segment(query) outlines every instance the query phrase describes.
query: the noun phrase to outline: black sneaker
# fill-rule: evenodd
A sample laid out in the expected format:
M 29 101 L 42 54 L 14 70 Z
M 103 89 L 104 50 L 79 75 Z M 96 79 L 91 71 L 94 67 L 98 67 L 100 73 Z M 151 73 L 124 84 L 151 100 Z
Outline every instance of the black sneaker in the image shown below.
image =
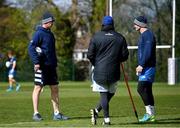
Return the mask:
M 91 121 L 92 125 L 96 125 L 97 123 L 98 113 L 96 113 L 95 109 L 91 109 L 90 111 L 91 115 Z
M 107 126 L 108 125 L 112 125 L 110 124 L 112 123 L 103 121 L 102 125 Z
M 33 120 L 35 121 L 39 121 L 43 120 L 40 114 L 38 113 L 34 115 L 33 116 Z

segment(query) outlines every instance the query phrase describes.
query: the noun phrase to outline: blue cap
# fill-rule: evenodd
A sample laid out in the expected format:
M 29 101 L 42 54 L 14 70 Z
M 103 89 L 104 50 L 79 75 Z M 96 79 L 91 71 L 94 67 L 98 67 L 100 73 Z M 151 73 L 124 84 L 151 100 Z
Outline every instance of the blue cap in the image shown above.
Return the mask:
M 114 23 L 113 18 L 110 16 L 106 16 L 103 18 L 102 25 L 113 25 Z

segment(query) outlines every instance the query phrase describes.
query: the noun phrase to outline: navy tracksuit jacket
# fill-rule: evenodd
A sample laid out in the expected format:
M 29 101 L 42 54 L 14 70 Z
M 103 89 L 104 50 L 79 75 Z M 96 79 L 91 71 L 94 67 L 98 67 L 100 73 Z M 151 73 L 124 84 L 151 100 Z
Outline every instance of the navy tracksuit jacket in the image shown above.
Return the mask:
M 56 67 L 57 65 L 57 60 L 55 46 L 55 39 L 53 33 L 49 30 L 51 29 L 46 29 L 40 26 L 39 26 L 34 34 L 32 39 L 30 43 L 28 48 L 29 54 L 34 64 L 37 64 L 51 66 Z M 37 48 L 35 47 L 40 47 L 42 51 L 42 52 L 41 56 L 39 56 L 35 49 Z

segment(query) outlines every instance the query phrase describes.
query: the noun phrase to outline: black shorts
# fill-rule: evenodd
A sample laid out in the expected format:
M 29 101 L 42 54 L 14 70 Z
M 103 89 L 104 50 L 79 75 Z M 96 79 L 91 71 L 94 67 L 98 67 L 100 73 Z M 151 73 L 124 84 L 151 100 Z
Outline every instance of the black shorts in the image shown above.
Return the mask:
M 59 84 L 57 76 L 56 68 L 51 66 L 44 66 L 42 67 L 38 70 L 36 71 L 34 77 L 34 81 L 35 85 L 45 86 L 46 85 L 57 85 Z

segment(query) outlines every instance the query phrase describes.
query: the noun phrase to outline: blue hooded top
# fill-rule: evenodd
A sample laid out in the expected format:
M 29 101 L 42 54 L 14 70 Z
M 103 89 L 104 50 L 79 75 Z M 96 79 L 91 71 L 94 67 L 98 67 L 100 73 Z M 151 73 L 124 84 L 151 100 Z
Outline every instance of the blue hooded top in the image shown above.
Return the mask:
M 156 63 L 156 42 L 155 37 L 152 31 L 148 30 L 144 31 L 146 32 L 143 32 L 139 38 L 138 43 L 138 65 L 141 65 L 143 68 L 148 67 L 155 67 Z
M 139 39 L 138 44 L 138 65 L 141 65 L 143 67 L 143 71 L 139 74 L 139 81 L 145 81 L 154 82 L 155 73 L 156 59 L 156 42 L 155 37 L 152 31 L 148 30 L 146 30 L 146 31 L 142 33 Z
M 34 64 L 36 64 L 52 66 L 56 67 L 57 65 L 57 60 L 55 46 L 55 39 L 53 33 L 49 30 L 51 29 L 46 29 L 41 26 L 38 26 L 36 31 L 33 36 L 31 41 L 30 42 L 28 49 L 29 54 Z M 42 51 L 41 55 L 40 56 L 36 50 L 36 47 L 40 47 Z

